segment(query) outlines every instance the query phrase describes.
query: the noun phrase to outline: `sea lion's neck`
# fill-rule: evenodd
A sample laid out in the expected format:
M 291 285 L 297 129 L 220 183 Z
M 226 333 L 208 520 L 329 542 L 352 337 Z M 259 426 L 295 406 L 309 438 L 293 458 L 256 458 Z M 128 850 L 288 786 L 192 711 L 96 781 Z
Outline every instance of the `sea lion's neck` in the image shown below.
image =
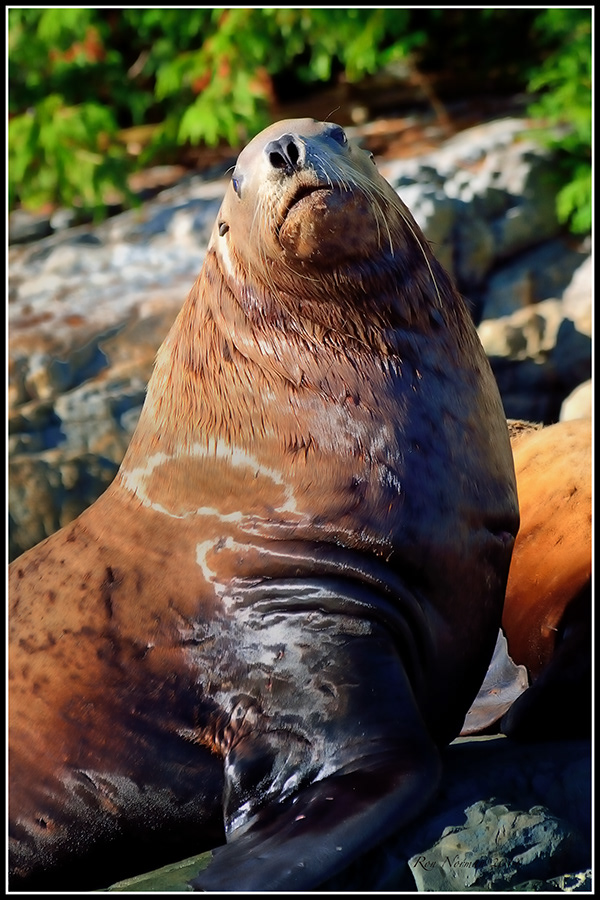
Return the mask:
M 264 432 L 273 421 L 272 409 L 277 408 L 277 438 L 291 445 L 304 441 L 293 407 L 312 406 L 314 398 L 326 397 L 328 402 L 343 403 L 347 397 L 383 389 L 387 371 L 418 355 L 420 335 L 443 326 L 443 317 L 457 315 L 455 295 L 443 272 L 439 283 L 445 303 L 444 311 L 431 302 L 431 273 L 426 267 L 388 279 L 355 299 L 353 316 L 348 314 L 351 304 L 339 314 L 342 301 L 346 303 L 350 289 L 333 292 L 319 304 L 307 291 L 268 290 L 265 283 L 238 275 L 232 265 L 226 265 L 214 249 L 210 247 L 201 272 L 158 355 L 141 416 L 121 469 L 136 469 L 145 459 L 162 457 L 171 459 L 197 454 L 200 447 L 231 446 L 257 447 L 257 443 L 275 436 Z M 411 307 L 403 301 L 403 282 L 407 282 L 411 294 L 425 299 Z M 305 413 L 302 428 L 308 428 Z
M 270 323 L 266 334 L 254 326 L 224 281 L 210 252 L 203 269 L 158 353 L 140 418 L 121 467 L 121 473 L 138 469 L 149 458 L 181 458 L 197 454 L 202 444 L 209 451 L 216 446 L 252 445 L 260 434 L 266 400 L 272 402 L 274 394 L 284 394 L 286 383 L 301 384 L 303 371 L 292 336 Z M 267 341 L 281 341 L 283 358 Z
M 148 384 L 146 397 L 139 421 L 123 461 L 122 469 L 135 467 L 145 458 L 159 454 L 170 457 L 184 455 L 201 437 L 219 429 L 219 420 L 226 417 L 225 398 L 221 395 L 220 383 L 227 378 L 228 354 L 205 299 L 206 285 L 200 276 L 192 288 L 169 333 L 158 351 L 154 369 Z M 231 427 L 235 429 L 236 423 L 231 421 Z

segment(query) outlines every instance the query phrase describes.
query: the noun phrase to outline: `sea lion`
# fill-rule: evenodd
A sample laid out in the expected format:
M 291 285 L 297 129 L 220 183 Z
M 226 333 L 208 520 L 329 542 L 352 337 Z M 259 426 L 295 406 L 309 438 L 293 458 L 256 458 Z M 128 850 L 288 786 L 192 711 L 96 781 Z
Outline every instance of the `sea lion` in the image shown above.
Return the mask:
M 508 582 L 502 622 L 511 659 L 527 668 L 532 686 L 513 703 L 501 722 L 502 731 L 515 738 L 587 737 L 591 734 L 592 709 L 591 628 L 592 522 L 592 430 L 590 417 L 559 422 L 541 429 L 526 430 L 512 438 L 521 518 L 521 528 L 515 544 Z
M 439 781 L 439 748 L 456 735 L 489 663 L 498 629 L 518 513 L 512 456 L 499 392 L 468 311 L 410 214 L 367 153 L 349 143 L 341 127 L 303 118 L 274 124 L 252 140 L 239 157 L 218 215 L 202 270 L 156 360 L 141 418 L 114 483 L 81 517 L 12 563 L 10 574 L 10 759 L 11 887 L 89 890 L 228 840 L 193 887 L 209 890 L 303 890 L 317 885 L 423 809 Z
M 592 443 L 591 420 L 584 418 L 547 425 L 510 419 L 508 423 L 514 457 L 521 522 L 512 557 L 502 618 L 502 627 L 492 661 L 478 695 L 468 713 L 461 734 L 500 730 L 513 738 L 525 740 L 588 737 L 591 733 L 591 567 Z

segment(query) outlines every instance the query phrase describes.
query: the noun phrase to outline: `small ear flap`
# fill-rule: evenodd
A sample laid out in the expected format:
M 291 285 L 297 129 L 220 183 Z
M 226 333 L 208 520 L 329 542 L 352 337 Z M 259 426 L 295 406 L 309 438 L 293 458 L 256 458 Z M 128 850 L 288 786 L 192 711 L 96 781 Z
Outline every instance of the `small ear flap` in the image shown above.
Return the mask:
M 214 850 L 211 864 L 190 884 L 196 891 L 271 891 L 304 890 L 316 887 L 351 863 L 354 859 L 411 819 L 425 806 L 439 785 L 440 765 L 437 750 L 433 745 L 422 745 L 409 751 L 404 747 L 362 760 L 361 769 L 334 775 L 304 787 L 294 796 L 282 802 L 273 802 L 263 807 L 247 830 L 233 836 L 227 845 Z

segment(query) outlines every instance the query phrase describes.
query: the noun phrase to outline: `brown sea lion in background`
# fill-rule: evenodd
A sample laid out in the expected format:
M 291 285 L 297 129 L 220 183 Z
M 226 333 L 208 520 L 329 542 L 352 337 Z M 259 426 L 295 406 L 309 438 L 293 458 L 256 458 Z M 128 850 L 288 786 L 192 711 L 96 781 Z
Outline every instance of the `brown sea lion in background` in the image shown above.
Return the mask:
M 303 119 L 276 123 L 253 140 L 239 157 L 198 279 L 159 353 L 141 418 L 116 480 L 90 510 L 14 562 L 10 571 L 10 778 L 11 888 L 89 890 L 228 840 L 194 886 L 210 890 L 303 890 L 316 886 L 423 809 L 439 783 L 439 748 L 455 737 L 489 663 L 497 634 L 518 515 L 512 455 L 499 392 L 467 309 L 409 213 L 365 152 L 349 144 L 340 126 Z
M 514 738 L 527 740 L 584 737 L 591 734 L 591 604 L 592 539 L 591 518 L 592 494 L 592 437 L 590 418 L 567 421 L 545 427 L 540 424 L 509 420 L 522 521 L 513 552 L 502 619 L 502 627 L 492 661 L 478 695 L 465 720 L 462 735 L 500 730 Z
M 532 685 L 512 706 L 502 721 L 502 731 L 515 738 L 536 738 L 588 736 L 591 732 L 591 672 L 592 476 L 592 437 L 591 418 L 561 422 L 544 428 L 515 432 L 512 439 L 521 517 L 520 531 L 515 544 L 508 582 L 502 622 L 511 659 L 527 668 Z

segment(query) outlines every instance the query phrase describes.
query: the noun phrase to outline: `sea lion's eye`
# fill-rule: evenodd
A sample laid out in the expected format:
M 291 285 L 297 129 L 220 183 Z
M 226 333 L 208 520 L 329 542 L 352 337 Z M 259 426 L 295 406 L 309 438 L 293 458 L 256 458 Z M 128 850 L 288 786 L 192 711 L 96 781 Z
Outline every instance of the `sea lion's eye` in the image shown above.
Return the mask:
M 220 236 L 224 236 L 229 230 L 229 226 L 226 222 L 222 221 L 218 223 L 218 232 Z
M 232 185 L 235 192 L 238 197 L 241 197 L 241 178 L 234 176 L 232 178 Z
M 347 145 L 348 141 L 346 134 L 343 129 L 339 126 L 334 126 L 331 130 L 329 134 L 334 140 L 342 146 Z

